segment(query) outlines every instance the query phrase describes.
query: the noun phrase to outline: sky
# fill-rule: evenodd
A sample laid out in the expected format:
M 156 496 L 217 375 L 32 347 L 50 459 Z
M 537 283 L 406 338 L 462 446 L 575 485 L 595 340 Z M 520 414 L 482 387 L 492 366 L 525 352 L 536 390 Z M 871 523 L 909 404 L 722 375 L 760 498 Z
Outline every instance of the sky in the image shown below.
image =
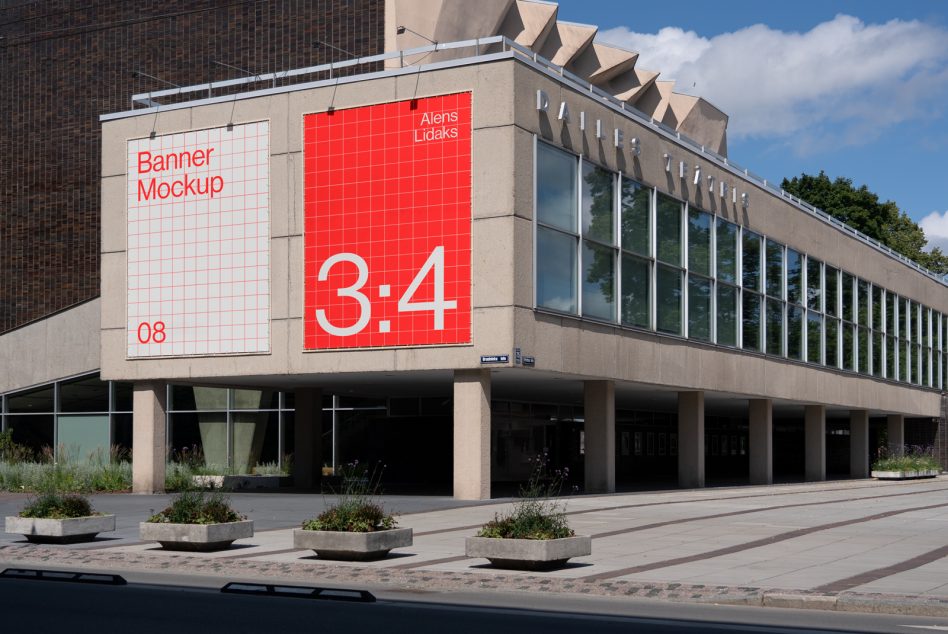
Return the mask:
M 933 0 L 801 0 L 790 2 L 748 0 L 645 2 L 633 0 L 559 0 L 558 20 L 598 25 L 597 40 L 640 52 L 636 66 L 661 73 L 660 78 L 676 80 L 676 90 L 705 98 L 728 114 L 728 155 L 734 162 L 771 181 L 824 171 L 832 178 L 844 177 L 877 193 L 883 201 L 891 200 L 924 228 L 930 245 L 948 249 L 948 2 Z

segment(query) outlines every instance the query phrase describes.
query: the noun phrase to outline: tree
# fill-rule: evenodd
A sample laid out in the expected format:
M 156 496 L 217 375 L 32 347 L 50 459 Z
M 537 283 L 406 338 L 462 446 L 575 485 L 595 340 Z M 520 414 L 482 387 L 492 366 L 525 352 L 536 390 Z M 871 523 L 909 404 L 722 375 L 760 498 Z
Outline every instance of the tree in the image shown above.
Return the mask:
M 799 177 L 783 180 L 781 187 L 789 193 L 809 203 L 939 275 L 948 274 L 948 257 L 937 247 L 928 252 L 923 250 L 927 243 L 923 230 L 892 201 L 880 202 L 878 195 L 863 185 L 856 189 L 851 179 L 837 177 L 833 182 L 822 170 L 818 176 L 803 174 Z

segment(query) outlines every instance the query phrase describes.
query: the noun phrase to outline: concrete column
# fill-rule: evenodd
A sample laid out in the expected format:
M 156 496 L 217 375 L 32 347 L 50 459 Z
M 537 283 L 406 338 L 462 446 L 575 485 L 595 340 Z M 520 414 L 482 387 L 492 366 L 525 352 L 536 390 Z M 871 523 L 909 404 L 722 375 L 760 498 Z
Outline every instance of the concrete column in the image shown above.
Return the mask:
M 133 493 L 159 493 L 164 491 L 166 471 L 167 449 L 166 414 L 166 384 L 162 382 L 140 382 L 133 385 L 133 447 L 132 451 Z
M 475 500 L 490 498 L 491 479 L 490 470 L 491 421 L 490 408 L 491 379 L 489 370 L 456 370 L 454 374 L 453 403 L 453 455 L 454 459 L 453 492 L 455 498 Z
M 696 488 L 705 486 L 705 459 L 704 392 L 699 391 L 678 393 L 678 474 L 679 488 Z
M 313 489 L 319 486 L 321 479 L 322 453 L 322 391 L 318 388 L 301 388 L 294 391 L 295 407 L 294 430 L 294 461 L 293 468 L 294 486 L 303 489 Z
M 805 410 L 805 480 L 810 481 L 822 481 L 826 479 L 826 443 L 825 420 L 825 405 L 806 405 Z
M 904 415 L 895 414 L 887 416 L 888 446 L 889 455 L 901 455 L 904 451 Z
M 749 409 L 749 476 L 751 484 L 766 485 L 773 483 L 773 435 L 772 412 L 772 399 L 752 399 L 748 401 Z
M 584 421 L 585 457 L 584 461 L 585 479 L 585 491 L 589 493 L 615 492 L 615 382 L 597 380 L 584 382 Z
M 854 478 L 869 478 L 869 421 L 868 410 L 852 410 L 850 414 L 850 475 Z

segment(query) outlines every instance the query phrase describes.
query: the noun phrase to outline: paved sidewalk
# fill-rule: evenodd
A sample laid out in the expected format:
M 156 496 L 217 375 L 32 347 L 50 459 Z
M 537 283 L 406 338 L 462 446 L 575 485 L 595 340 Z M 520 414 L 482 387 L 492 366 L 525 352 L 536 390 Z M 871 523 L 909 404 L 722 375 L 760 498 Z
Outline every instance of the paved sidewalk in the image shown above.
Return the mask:
M 855 480 L 806 484 L 572 497 L 564 501 L 575 532 L 593 536 L 592 556 L 574 559 L 562 570 L 545 573 L 499 571 L 483 560 L 464 558 L 464 539 L 510 502 L 464 503 L 447 498 L 385 498 L 386 506 L 402 513 L 399 524 L 414 528 L 414 544 L 379 562 L 355 564 L 321 561 L 311 552 L 292 548 L 292 529 L 323 506 L 323 496 L 282 494 L 233 494 L 234 505 L 256 522 L 257 533 L 226 551 L 206 554 L 170 553 L 137 540 L 137 523 L 165 504 L 169 496 L 104 495 L 93 498 L 98 510 L 119 512 L 119 526 L 114 538 L 104 536 L 93 544 L 35 547 L 17 535 L 0 535 L 0 566 L 34 566 L 144 572 L 157 571 L 245 580 L 254 579 L 373 588 L 451 591 L 486 590 L 621 596 L 651 599 L 898 613 L 948 617 L 948 477 L 902 482 Z M 0 494 L 0 514 L 12 514 L 23 503 L 22 495 Z

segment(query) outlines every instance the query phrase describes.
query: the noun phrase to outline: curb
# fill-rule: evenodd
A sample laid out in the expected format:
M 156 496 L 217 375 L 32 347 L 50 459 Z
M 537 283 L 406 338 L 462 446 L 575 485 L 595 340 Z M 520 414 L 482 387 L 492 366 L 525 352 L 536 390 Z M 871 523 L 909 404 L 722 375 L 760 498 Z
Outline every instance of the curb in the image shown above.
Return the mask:
M 928 597 L 912 595 L 841 593 L 836 595 L 813 592 L 745 587 L 690 585 L 674 583 L 638 582 L 633 580 L 592 582 L 539 575 L 510 575 L 491 570 L 482 572 L 452 572 L 422 569 L 397 570 L 381 567 L 343 566 L 305 561 L 285 562 L 269 562 L 258 560 L 205 558 L 179 554 L 119 553 L 96 550 L 57 549 L 30 545 L 0 545 L 0 567 L 37 565 L 44 568 L 114 570 L 141 572 L 165 572 L 172 567 L 177 574 L 219 577 L 224 580 L 233 577 L 313 583 L 372 586 L 382 588 L 400 588 L 443 592 L 476 591 L 619 598 L 674 603 L 698 603 L 702 604 L 889 614 L 912 616 L 948 618 L 948 598 Z

